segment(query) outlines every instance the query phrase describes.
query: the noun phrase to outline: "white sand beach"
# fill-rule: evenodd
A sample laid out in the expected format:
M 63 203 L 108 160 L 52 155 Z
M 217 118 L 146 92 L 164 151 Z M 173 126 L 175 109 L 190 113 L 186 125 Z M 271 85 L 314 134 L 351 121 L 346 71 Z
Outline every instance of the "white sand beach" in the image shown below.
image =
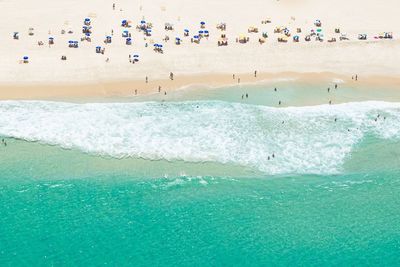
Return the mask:
M 232 74 L 242 77 L 251 77 L 256 69 L 260 79 L 315 73 L 331 73 L 332 77 L 347 79 L 356 74 L 366 77 L 394 77 L 400 74 L 399 25 L 398 2 L 394 0 L 383 1 L 363 0 L 343 1 L 292 0 L 210 1 L 177 0 L 171 1 L 96 1 L 60 0 L 56 2 L 47 0 L 30 1 L 20 0 L 2 0 L 0 4 L 0 11 L 3 23 L 0 32 L 1 45 L 0 50 L 0 98 L 31 98 L 49 95 L 131 94 L 136 89 L 139 93 L 152 92 L 159 86 L 170 89 L 200 83 L 208 83 L 215 86 L 237 82 L 232 80 Z M 81 41 L 84 18 L 90 18 L 91 42 Z M 143 32 L 136 29 L 142 20 L 152 24 L 151 36 L 146 37 Z M 208 30 L 209 37 L 201 39 L 199 44 L 190 42 L 194 35 L 198 35 L 199 30 Z M 273 33 L 277 27 L 288 29 L 287 42 L 277 42 L 284 33 Z M 126 46 L 126 38 L 121 35 L 126 29 L 131 34 L 132 44 Z M 224 33 L 229 45 L 218 47 L 217 42 Z M 163 53 L 156 53 L 153 49 L 154 43 L 163 44 Z M 304 38 L 313 31 L 324 41 L 317 41 L 314 34 L 308 42 Z M 80 48 L 68 48 L 69 40 L 77 40 Z M 139 55 L 139 61 L 134 64 L 129 62 L 129 55 Z M 248 37 L 250 41 L 244 44 L 235 41 L 241 36 Z M 221 31 L 215 27 L 221 22 L 226 23 L 226 31 Z M 164 29 L 165 22 L 172 24 L 174 29 L 170 32 Z M 131 28 L 121 26 L 121 20 L 131 21 Z M 105 48 L 104 54 L 96 53 L 96 45 Z M 112 44 L 105 44 L 104 40 L 107 35 L 112 36 Z M 393 39 L 380 39 L 385 32 L 392 35 Z M 258 28 L 258 33 L 248 33 L 249 26 Z M 263 44 L 258 43 L 264 32 L 268 36 Z M 367 40 L 358 40 L 358 34 L 367 34 Z M 177 36 L 183 41 L 179 46 L 174 43 Z M 169 81 L 170 72 L 174 73 L 175 81 Z M 189 37 L 184 37 L 184 29 L 189 29 Z M 54 45 L 47 44 L 50 37 L 54 38 Z M 314 22 L 319 19 L 322 25 L 317 28 Z M 299 42 L 292 41 L 295 35 L 299 35 Z M 349 40 L 340 41 L 340 36 L 346 36 Z M 14 32 L 18 32 L 18 40 L 13 38 Z M 30 63 L 22 63 L 25 55 Z M 199 26 L 201 21 L 205 22 L 204 29 Z M 163 40 L 167 36 L 171 39 L 167 42 Z M 327 42 L 335 37 L 336 42 Z M 144 83 L 147 76 L 150 83 Z M 68 60 L 60 60 L 64 55 Z M 242 83 L 250 79 L 243 78 Z M 334 32 L 339 27 L 340 33 Z M 267 20 L 272 23 L 261 23 Z M 301 33 L 296 32 L 301 27 Z

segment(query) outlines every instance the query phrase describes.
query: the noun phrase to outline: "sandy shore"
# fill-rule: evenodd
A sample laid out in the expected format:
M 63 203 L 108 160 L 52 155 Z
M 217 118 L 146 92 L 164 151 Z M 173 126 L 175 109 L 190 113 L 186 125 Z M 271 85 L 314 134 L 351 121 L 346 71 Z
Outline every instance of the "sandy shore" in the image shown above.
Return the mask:
M 240 85 L 273 84 L 287 81 L 299 84 L 322 85 L 329 87 L 333 87 L 336 83 L 340 86 L 355 87 L 362 89 L 375 88 L 373 89 L 383 88 L 386 90 L 397 90 L 400 85 L 400 78 L 392 76 L 381 76 L 377 75 L 359 76 L 357 81 L 350 76 L 341 74 L 327 73 L 302 73 L 287 72 L 278 74 L 264 73 L 257 73 L 257 77 L 254 77 L 254 73 L 248 74 L 235 74 L 235 80 L 232 74 L 205 74 L 176 76 L 174 80 L 164 79 L 149 80 L 147 84 L 145 80 L 140 81 L 136 80 L 128 81 L 116 81 L 92 83 L 73 82 L 69 83 L 35 83 L 27 85 L 9 84 L 0 86 L 0 100 L 15 99 L 40 100 L 53 99 L 59 99 L 63 100 L 84 98 L 87 99 L 101 99 L 111 97 L 125 97 L 146 95 L 153 94 L 159 94 L 163 95 L 175 90 L 190 88 L 213 88 L 235 86 Z
M 293 78 L 304 75 L 309 79 L 317 79 L 322 74 L 347 80 L 356 74 L 369 79 L 400 84 L 394 77 L 400 74 L 400 43 L 396 38 L 400 33 L 396 26 L 400 24 L 400 20 L 396 13 L 398 1 L 390 0 L 384 2 L 355 0 L 349 1 L 340 0 L 333 3 L 314 0 L 295 1 L 291 0 L 269 1 L 253 0 L 244 2 L 223 0 L 213 1 L 176 0 L 167 2 L 161 0 L 132 2 L 127 0 L 115 1 L 116 9 L 111 8 L 114 1 L 99 2 L 95 1 L 61 0 L 56 3 L 49 0 L 31 2 L 20 0 L 2 0 L 0 4 L 1 15 L 5 22 L 0 29 L 1 42 L 0 51 L 0 99 L 28 99 L 62 97 L 130 95 L 134 94 L 157 93 L 159 85 L 165 91 L 190 86 L 223 86 L 238 83 L 231 78 L 234 72 L 243 84 L 281 78 Z M 279 43 L 273 29 L 283 26 L 291 30 L 291 36 L 298 34 L 301 42 L 295 44 L 290 37 L 288 43 Z M 314 24 L 316 19 L 321 19 L 324 41 L 305 42 L 304 37 L 316 28 Z M 209 39 L 203 38 L 200 44 L 191 43 L 190 38 L 200 30 L 200 21 L 205 21 L 210 34 Z M 87 17 L 91 19 L 93 30 L 90 43 L 86 41 L 81 42 L 83 20 Z M 143 19 L 153 23 L 153 36 L 146 37 L 134 28 Z M 342 33 L 346 33 L 350 40 L 327 43 L 328 38 L 337 38 L 341 35 L 334 32 L 334 28 L 340 28 Z M 226 34 L 230 44 L 225 47 L 216 46 L 221 33 Z M 121 33 L 127 29 L 132 35 L 133 45 L 126 45 Z M 393 32 L 394 40 L 374 39 L 382 32 Z M 154 53 L 152 43 L 163 43 L 164 54 Z M 234 41 L 242 34 L 248 36 L 250 41 L 244 45 Z M 128 55 L 140 54 L 140 61 L 134 65 L 129 62 Z M 79 49 L 68 48 L 68 40 L 79 40 Z M 120 24 L 123 19 L 131 20 L 133 28 L 123 28 Z M 113 42 L 105 46 L 103 39 L 113 31 Z M 263 32 L 269 33 L 265 44 L 260 45 L 258 40 Z M 216 29 L 216 25 L 221 22 L 227 23 L 227 30 L 222 32 Z M 95 53 L 95 48 L 99 45 L 106 48 L 104 55 Z M 174 25 L 174 31 L 165 31 L 163 25 L 168 22 Z M 368 41 L 356 40 L 359 33 L 368 34 Z M 259 33 L 247 33 L 249 26 L 259 27 Z M 174 44 L 175 36 L 183 39 L 181 46 Z M 29 64 L 21 63 L 22 56 L 29 56 Z M 55 45 L 48 46 L 48 37 L 54 37 Z M 175 74 L 176 79 L 172 82 L 168 78 L 170 71 Z M 190 28 L 190 36 L 185 38 L 182 31 Z M 13 32 L 19 32 L 19 40 L 13 40 Z M 259 74 L 257 80 L 252 77 L 255 69 Z M 262 24 L 261 20 L 271 19 L 270 24 Z M 30 27 L 34 28 L 32 36 L 28 34 Z M 172 39 L 167 42 L 163 41 L 166 35 Z M 59 60 L 63 54 L 67 57 L 66 61 Z M 62 29 L 73 33 L 60 34 Z M 303 33 L 296 33 L 296 28 L 301 28 Z M 145 84 L 145 77 L 149 77 L 149 83 Z M 38 46 L 39 40 L 45 44 Z

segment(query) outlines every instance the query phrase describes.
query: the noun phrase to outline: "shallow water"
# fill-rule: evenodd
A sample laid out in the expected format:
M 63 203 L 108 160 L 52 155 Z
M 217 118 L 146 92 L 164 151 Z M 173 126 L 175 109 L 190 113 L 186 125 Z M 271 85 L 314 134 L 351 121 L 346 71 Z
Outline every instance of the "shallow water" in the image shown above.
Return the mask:
M 4 136 L 7 146 L 0 145 L 0 266 L 28 265 L 49 266 L 79 265 L 150 266 L 226 265 L 230 266 L 303 265 L 310 266 L 333 265 L 398 265 L 400 238 L 400 130 L 400 104 L 384 102 L 360 102 L 337 105 L 324 105 L 300 108 L 275 108 L 225 98 L 224 93 L 211 90 L 208 96 L 194 102 L 175 98 L 163 103 L 152 102 L 85 104 L 1 101 L 0 135 Z

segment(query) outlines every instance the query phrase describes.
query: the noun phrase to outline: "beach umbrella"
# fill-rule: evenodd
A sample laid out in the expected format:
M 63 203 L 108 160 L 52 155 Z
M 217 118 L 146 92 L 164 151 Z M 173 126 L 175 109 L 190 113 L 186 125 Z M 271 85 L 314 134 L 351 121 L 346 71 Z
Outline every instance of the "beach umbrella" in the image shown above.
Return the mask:
M 209 33 L 209 31 L 207 30 L 205 30 L 204 33 Z
M 180 37 L 176 37 L 176 41 L 177 39 L 178 41 L 182 39 L 178 38 Z
M 128 38 L 125 40 L 130 41 L 131 41 L 131 38 Z
M 89 37 L 91 34 L 89 33 L 84 34 Z
M 205 25 L 205 22 L 203 21 L 199 23 L 202 25 Z
M 188 33 L 190 31 L 187 29 L 183 29 L 185 30 L 183 31 Z
M 90 21 L 90 18 L 85 18 L 85 21 Z
M 111 36 L 106 36 L 106 38 L 111 39 Z
M 136 54 L 132 56 L 135 58 L 139 58 L 139 55 Z
M 67 41 L 70 43 L 75 43 L 71 40 Z
M 24 60 L 28 60 L 30 58 L 28 56 L 24 56 L 23 58 Z
M 49 37 L 50 41 L 51 40 L 55 39 L 53 37 Z
M 200 30 L 199 33 L 200 34 L 204 33 L 204 31 Z
M 146 23 L 143 19 L 141 22 L 141 24 L 145 24 Z
M 96 46 L 96 49 L 101 49 L 101 46 Z
M 159 47 L 162 48 L 164 46 L 160 44 Z
M 317 29 L 317 32 L 321 32 L 323 30 L 321 29 Z
M 145 31 L 149 33 L 153 31 L 151 29 L 147 29 L 147 30 Z
M 194 38 L 197 39 L 200 37 L 197 35 L 195 35 Z
M 125 24 L 127 21 L 128 20 L 122 20 L 122 24 Z

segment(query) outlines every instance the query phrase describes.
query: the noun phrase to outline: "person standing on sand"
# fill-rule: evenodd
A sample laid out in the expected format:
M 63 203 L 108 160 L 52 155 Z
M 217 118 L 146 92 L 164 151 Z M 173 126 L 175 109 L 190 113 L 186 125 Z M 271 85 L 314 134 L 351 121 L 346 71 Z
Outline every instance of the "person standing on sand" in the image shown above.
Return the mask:
M 234 73 L 232 77 L 233 77 L 234 80 L 235 78 L 235 74 Z
M 330 87 L 327 88 L 328 94 L 330 91 Z
M 115 3 L 113 3 L 113 10 L 115 10 Z
M 174 80 L 174 75 L 171 71 L 170 74 L 170 80 Z
M 135 89 L 135 95 L 137 95 L 137 89 Z
M 145 79 L 146 83 L 148 83 L 148 79 L 147 75 Z
M 358 78 L 358 75 L 356 74 L 355 79 L 357 82 Z
M 161 86 L 158 87 L 158 91 L 160 94 L 161 90 Z
M 246 93 L 246 98 L 248 98 L 248 93 Z
M 338 85 L 336 83 L 335 85 L 335 89 L 337 89 Z
M 255 70 L 254 72 L 254 76 L 256 79 L 257 75 L 257 70 Z
M 240 83 L 240 78 L 238 78 L 238 83 Z

